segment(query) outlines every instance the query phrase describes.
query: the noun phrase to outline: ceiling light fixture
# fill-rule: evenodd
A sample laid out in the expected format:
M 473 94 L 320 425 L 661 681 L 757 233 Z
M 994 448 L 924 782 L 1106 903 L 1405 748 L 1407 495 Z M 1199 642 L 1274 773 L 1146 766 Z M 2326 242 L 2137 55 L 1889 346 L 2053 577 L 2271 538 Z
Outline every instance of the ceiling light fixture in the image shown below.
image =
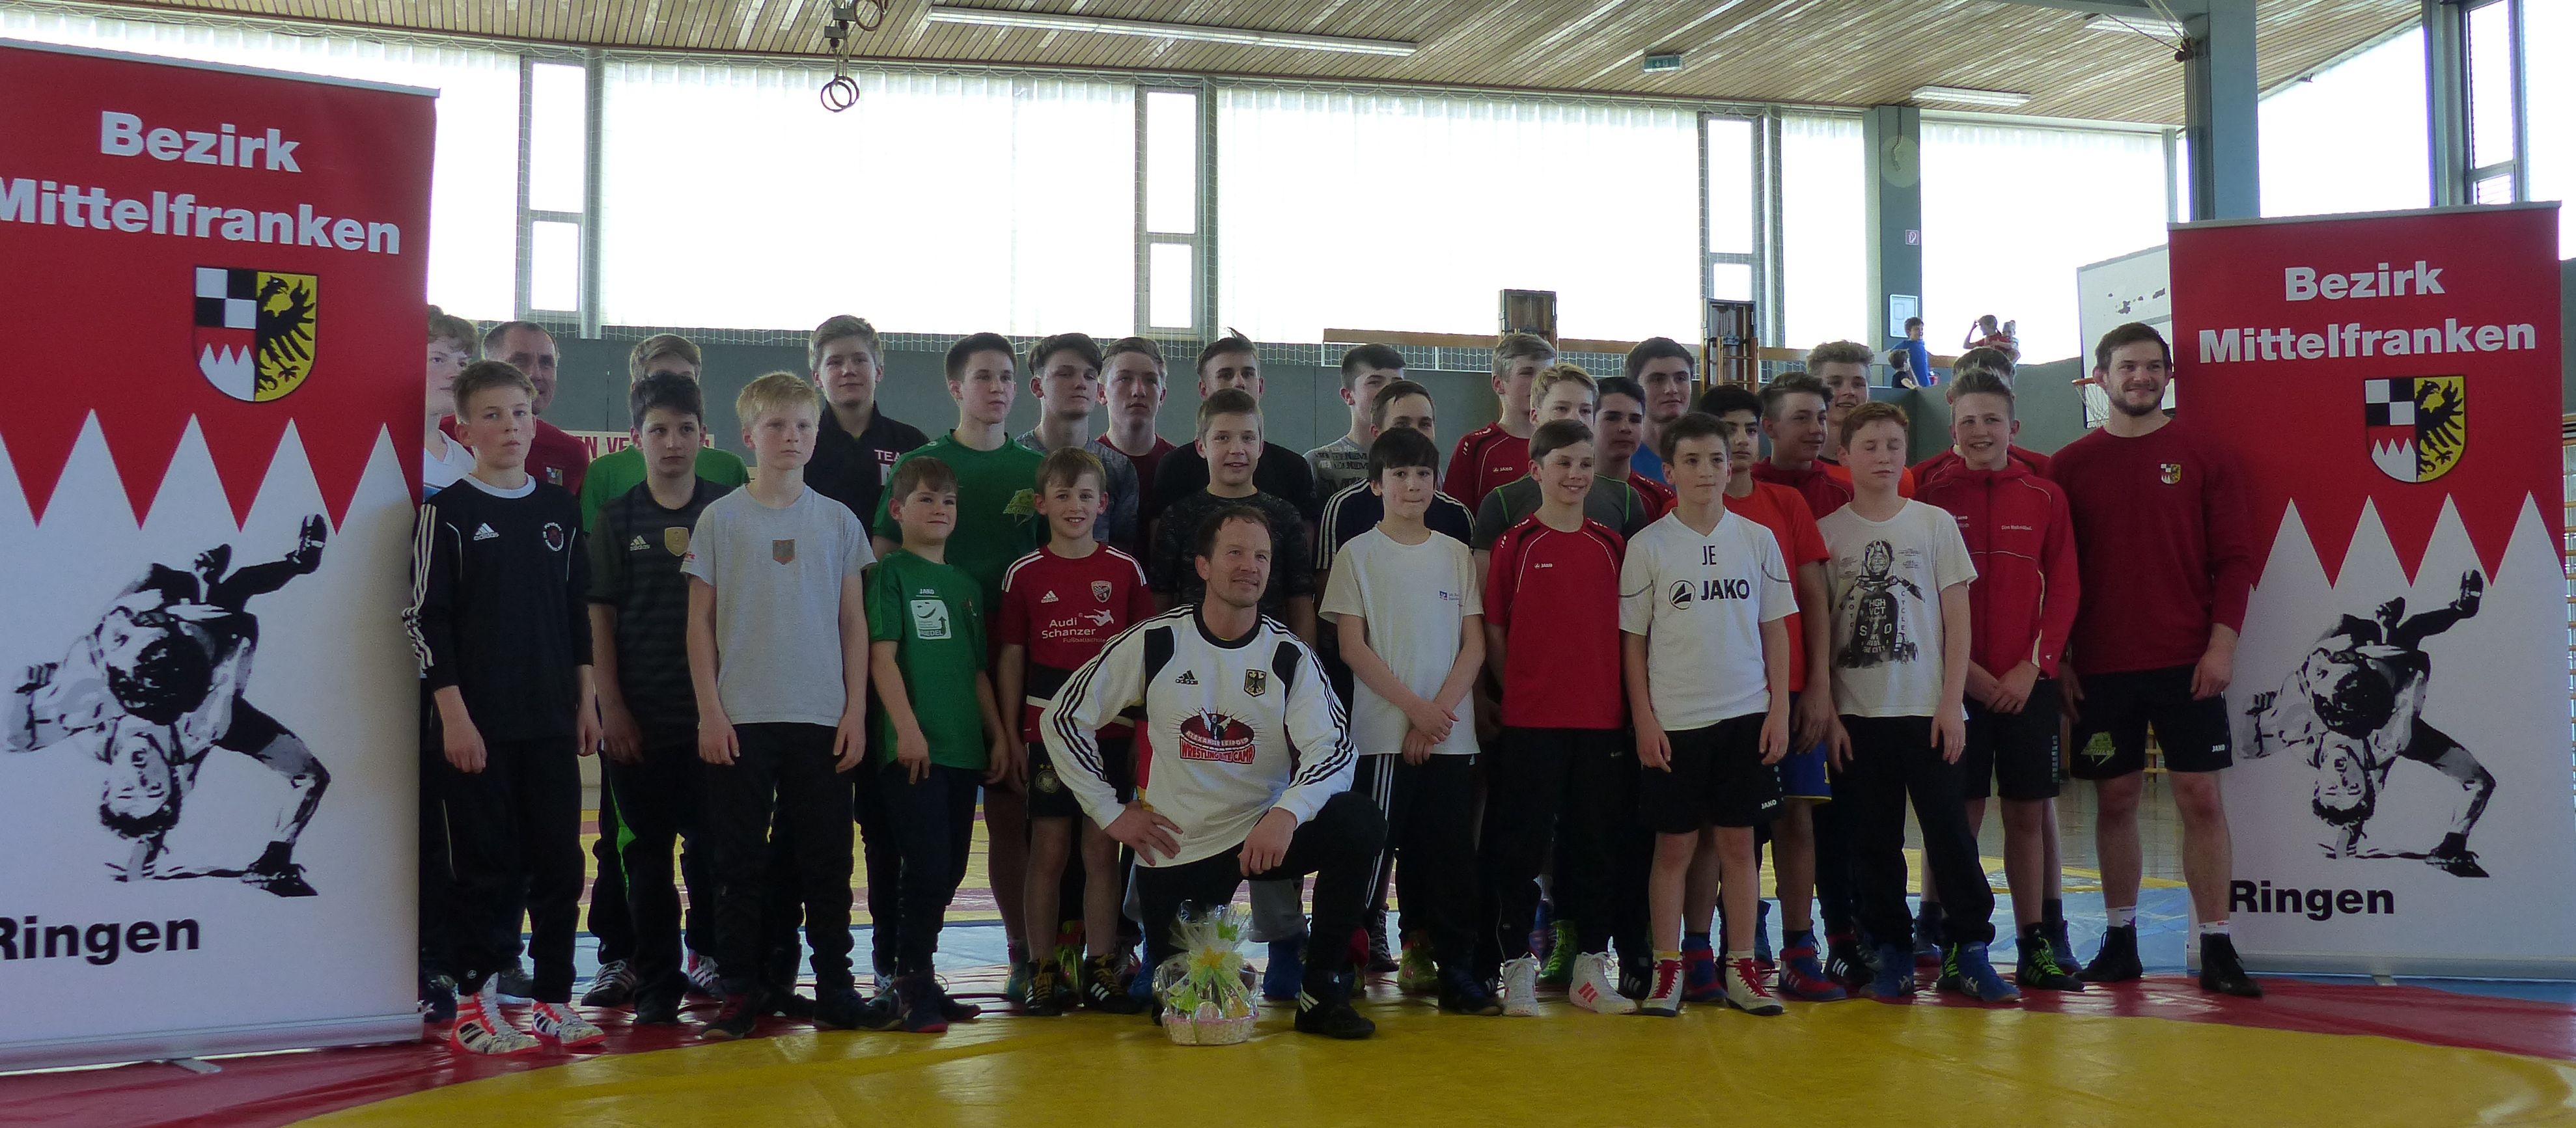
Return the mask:
M 2097 13 L 2084 17 L 2083 26 L 2088 30 L 2107 33 L 2141 35 L 2167 42 L 2177 41 L 2187 37 L 2187 32 L 2180 24 L 2172 20 L 2153 16 L 2114 15 Z
M 2032 97 L 2029 93 L 1928 85 L 1918 87 L 1911 91 L 1910 99 L 1919 102 L 1936 102 L 2008 108 L 2018 107 L 2030 101 Z
M 1419 45 L 1413 42 L 1265 31 L 1253 29 L 983 8 L 932 3 L 925 18 L 934 23 L 1079 32 L 1342 53 L 1403 57 L 1414 55 Z

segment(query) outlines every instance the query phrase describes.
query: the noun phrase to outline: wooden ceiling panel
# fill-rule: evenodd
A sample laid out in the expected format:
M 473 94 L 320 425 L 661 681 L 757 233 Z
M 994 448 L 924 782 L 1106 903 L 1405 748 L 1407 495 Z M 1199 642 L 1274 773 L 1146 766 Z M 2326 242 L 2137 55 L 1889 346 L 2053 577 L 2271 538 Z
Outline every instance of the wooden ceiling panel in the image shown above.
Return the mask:
M 1851 106 L 1902 102 L 1913 88 L 1929 84 L 2022 91 L 2033 96 L 2017 113 L 2040 116 L 2178 124 L 2182 112 L 2181 69 L 2170 48 L 2136 36 L 2088 31 L 2077 14 L 1991 0 L 1176 0 L 966 0 L 987 7 L 1417 42 L 1416 54 L 1400 58 L 1056 31 L 928 23 L 928 0 L 886 0 L 890 9 L 879 31 L 857 34 L 859 54 L 881 60 L 1098 68 L 1135 72 L 1457 85 L 1573 94 L 1602 93 L 1753 102 Z M 116 7 L 161 6 L 587 46 L 824 57 L 829 0 L 164 0 Z M 2265 0 L 2258 9 L 2258 76 L 2265 87 L 2292 81 L 2418 17 L 2419 0 Z M 1676 50 L 1685 56 L 1681 71 L 1650 75 L 1640 69 L 1644 53 Z

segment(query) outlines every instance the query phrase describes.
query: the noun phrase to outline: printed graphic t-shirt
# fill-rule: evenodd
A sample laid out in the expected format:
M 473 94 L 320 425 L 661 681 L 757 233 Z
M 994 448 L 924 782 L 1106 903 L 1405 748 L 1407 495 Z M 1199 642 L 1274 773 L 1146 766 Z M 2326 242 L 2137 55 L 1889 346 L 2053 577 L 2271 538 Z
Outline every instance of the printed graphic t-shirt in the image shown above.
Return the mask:
M 1831 557 L 1827 565 L 1835 656 L 1832 667 L 1836 705 L 1842 714 L 1872 717 L 1935 716 L 1940 705 L 1944 635 L 1939 599 L 1944 588 L 1973 581 L 1977 573 L 1953 515 L 1920 501 L 1909 501 L 1888 521 L 1870 521 L 1848 505 L 1818 522 Z

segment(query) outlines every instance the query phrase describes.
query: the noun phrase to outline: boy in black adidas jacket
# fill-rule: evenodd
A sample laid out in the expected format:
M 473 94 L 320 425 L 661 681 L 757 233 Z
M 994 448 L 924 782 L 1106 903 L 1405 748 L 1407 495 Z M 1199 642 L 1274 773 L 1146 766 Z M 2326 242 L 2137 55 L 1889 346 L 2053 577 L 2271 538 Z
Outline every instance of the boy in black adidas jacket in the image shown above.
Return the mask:
M 523 461 L 534 430 L 533 385 L 506 363 L 486 361 L 466 367 L 454 384 L 460 440 L 477 454 L 475 471 L 421 506 L 414 541 L 414 600 L 404 615 L 437 715 L 444 765 L 437 775 L 455 869 L 455 958 L 464 995 L 450 1041 L 463 1053 L 506 1054 L 536 1049 L 539 1040 L 570 1046 L 598 1043 L 605 1035 L 570 1006 L 575 920 L 583 873 L 579 833 L 581 793 L 577 756 L 592 754 L 601 738 L 593 698 L 587 568 L 573 496 L 527 475 Z M 502 1018 L 491 981 L 519 957 L 518 913 L 522 887 L 532 927 L 535 1039 Z

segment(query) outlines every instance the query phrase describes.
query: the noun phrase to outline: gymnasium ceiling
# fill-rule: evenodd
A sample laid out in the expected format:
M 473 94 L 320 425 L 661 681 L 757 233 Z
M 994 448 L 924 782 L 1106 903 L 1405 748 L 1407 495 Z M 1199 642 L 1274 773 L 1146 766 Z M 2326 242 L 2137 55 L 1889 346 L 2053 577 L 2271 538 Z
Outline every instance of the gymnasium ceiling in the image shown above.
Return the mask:
M 1387 57 L 1074 32 L 929 23 L 927 0 L 886 0 L 891 9 L 879 30 L 856 35 L 861 58 L 1102 68 L 1150 73 L 1335 79 L 1850 106 L 1900 102 L 1926 84 L 2032 93 L 2018 114 L 2176 124 L 2182 116 L 2181 69 L 2169 49 L 2138 35 L 2086 30 L 2078 13 L 1987 0 L 1215 0 L 958 0 L 983 7 L 1417 42 L 1411 57 Z M 159 6 L 587 46 L 824 57 L 829 0 L 175 0 Z M 2265 0 L 2257 7 L 2260 80 L 2265 89 L 2297 79 L 2419 17 L 2419 0 Z M 1642 74 L 1642 55 L 1677 50 L 1685 57 L 1677 73 Z

